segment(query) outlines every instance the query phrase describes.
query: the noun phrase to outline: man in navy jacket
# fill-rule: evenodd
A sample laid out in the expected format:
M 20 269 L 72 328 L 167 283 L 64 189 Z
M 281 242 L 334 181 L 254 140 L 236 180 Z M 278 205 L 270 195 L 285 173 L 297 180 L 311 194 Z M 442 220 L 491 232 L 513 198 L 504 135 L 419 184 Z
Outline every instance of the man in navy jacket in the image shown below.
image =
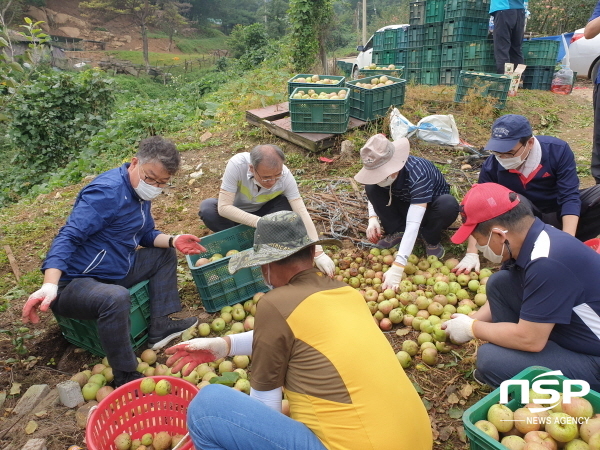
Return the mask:
M 597 237 L 600 233 L 600 185 L 580 190 L 573 151 L 565 141 L 549 136 L 534 136 L 529 122 L 525 116 L 510 114 L 498 118 L 492 126 L 492 135 L 485 148 L 493 154 L 484 162 L 479 175 L 479 183 L 495 182 L 519 194 L 531 204 L 534 214 L 545 223 L 560 229 L 582 241 Z M 456 268 L 457 273 L 474 269 L 479 272 L 479 259 L 474 240 L 470 237 L 466 255 Z
M 141 281 L 149 280 L 151 319 L 149 334 L 149 347 L 159 349 L 197 323 L 196 317 L 174 321 L 168 316 L 181 310 L 176 278 L 177 260 L 175 248 L 185 254 L 195 254 L 205 250 L 194 235 L 169 236 L 157 231 L 151 213 L 151 200 L 160 194 L 180 165 L 180 157 L 175 145 L 159 136 L 142 140 L 137 154 L 130 163 L 101 174 L 80 192 L 66 223 L 57 234 L 42 266 L 44 283 L 41 289 L 32 294 L 24 305 L 22 318 L 24 322 L 39 322 L 37 310 L 47 311 L 50 306 L 55 313 L 68 318 L 96 320 L 101 344 L 114 373 L 116 387 L 141 376 L 136 370 L 138 363 L 130 342 L 130 297 L 128 289 Z

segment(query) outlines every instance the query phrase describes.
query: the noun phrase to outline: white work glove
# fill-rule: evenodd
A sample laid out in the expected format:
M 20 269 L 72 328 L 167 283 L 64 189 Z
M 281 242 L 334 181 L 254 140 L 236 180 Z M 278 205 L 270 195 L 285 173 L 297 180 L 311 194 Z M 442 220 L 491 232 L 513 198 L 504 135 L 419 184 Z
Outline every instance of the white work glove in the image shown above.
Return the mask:
M 218 337 L 216 338 L 197 338 L 182 342 L 165 350 L 166 355 L 172 355 L 167 360 L 166 365 L 172 368 L 172 372 L 179 372 L 185 365 L 189 363 L 184 376 L 189 375 L 194 368 L 200 364 L 215 361 L 219 359 L 224 358 L 228 355 L 229 347 L 227 343 L 223 338 Z
M 473 331 L 473 324 L 476 319 L 475 319 L 463 314 L 452 314 L 451 319 L 442 324 L 442 329 L 446 330 L 451 340 L 458 344 L 466 343 L 475 337 Z
M 462 260 L 459 263 L 453 270 L 456 274 L 460 274 L 464 272 L 469 273 L 472 269 L 479 273 L 480 269 L 480 262 L 478 253 L 466 253 Z
M 402 275 L 404 271 L 404 267 L 394 263 L 383 275 L 382 289 L 392 289 L 396 291 L 402 278 Z
M 380 238 L 381 238 L 382 234 L 381 226 L 377 217 L 369 217 L 369 224 L 366 233 L 368 240 L 373 243 L 377 243 Z
M 22 321 L 27 324 L 30 320 L 33 323 L 39 323 L 40 320 L 37 311 L 38 307 L 43 312 L 47 311 L 51 303 L 56 299 L 58 286 L 53 283 L 44 283 L 39 290 L 30 295 L 23 308 L 22 313 Z
M 333 277 L 335 270 L 335 265 L 332 259 L 323 252 L 319 255 L 314 258 L 314 262 L 319 269 L 330 277 Z

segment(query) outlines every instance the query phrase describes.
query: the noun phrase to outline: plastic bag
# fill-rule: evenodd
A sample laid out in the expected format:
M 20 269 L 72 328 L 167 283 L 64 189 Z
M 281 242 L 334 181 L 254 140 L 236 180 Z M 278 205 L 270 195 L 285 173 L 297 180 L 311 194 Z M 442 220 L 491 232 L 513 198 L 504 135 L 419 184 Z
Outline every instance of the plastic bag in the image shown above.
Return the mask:
M 561 65 L 561 69 L 554 73 L 551 85 L 551 91 L 558 94 L 567 95 L 571 93 L 573 85 L 573 72 L 570 68 L 570 58 L 569 49 L 564 34 L 561 35 L 561 36 L 565 50 L 565 56 L 563 60 L 565 64 Z
M 401 114 L 397 108 L 394 108 L 390 115 L 390 134 L 392 138 L 392 141 L 394 141 L 404 137 L 409 138 L 416 131 L 417 127 L 409 121 L 406 117 Z
M 433 115 L 422 118 L 417 125 L 417 137 L 425 141 L 438 144 L 455 146 L 460 143 L 458 130 L 456 124 L 452 115 Z

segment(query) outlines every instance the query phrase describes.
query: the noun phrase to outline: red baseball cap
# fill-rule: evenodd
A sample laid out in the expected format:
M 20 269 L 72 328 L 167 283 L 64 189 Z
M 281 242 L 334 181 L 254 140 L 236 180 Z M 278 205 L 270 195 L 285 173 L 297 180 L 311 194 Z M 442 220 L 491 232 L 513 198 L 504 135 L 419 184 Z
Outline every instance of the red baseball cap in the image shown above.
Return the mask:
M 510 194 L 514 192 L 501 185 L 494 183 L 483 183 L 481 184 L 476 184 L 468 191 L 460 205 L 460 213 L 463 223 L 451 238 L 451 241 L 456 244 L 462 243 L 470 236 L 477 225 L 481 223 L 499 216 L 514 208 L 520 201 L 519 196 L 514 196 L 512 201 Z

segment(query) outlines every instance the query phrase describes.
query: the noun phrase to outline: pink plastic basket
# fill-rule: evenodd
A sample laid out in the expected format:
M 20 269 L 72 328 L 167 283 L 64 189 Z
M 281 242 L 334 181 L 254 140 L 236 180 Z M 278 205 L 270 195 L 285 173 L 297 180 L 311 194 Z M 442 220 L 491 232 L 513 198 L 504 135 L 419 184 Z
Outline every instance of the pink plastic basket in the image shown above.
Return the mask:
M 177 434 L 185 435 L 188 431 L 186 417 L 189 404 L 198 392 L 198 387 L 180 378 L 155 376 L 151 378 L 157 382 L 162 379 L 167 378 L 172 387 L 171 393 L 163 396 L 159 396 L 153 392 L 149 394 L 142 393 L 140 386 L 142 379 L 132 381 L 118 388 L 101 401 L 90 417 L 86 429 L 86 443 L 89 450 L 115 450 L 114 440 L 120 434 L 126 432 L 130 434 L 132 439 L 140 439 L 144 434 L 165 431 L 172 435 Z M 190 440 L 179 448 L 183 450 L 194 450 L 193 444 Z
M 594 250 L 598 253 L 600 253 L 600 239 L 596 238 L 594 239 L 589 240 L 583 243 L 585 243 L 585 244 Z

